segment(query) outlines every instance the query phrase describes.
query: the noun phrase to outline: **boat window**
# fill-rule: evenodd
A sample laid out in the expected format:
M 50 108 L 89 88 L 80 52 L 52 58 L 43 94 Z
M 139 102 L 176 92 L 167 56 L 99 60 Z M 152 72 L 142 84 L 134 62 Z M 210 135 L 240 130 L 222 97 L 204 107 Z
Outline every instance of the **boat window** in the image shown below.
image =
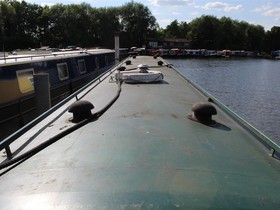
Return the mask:
M 25 93 L 27 93 L 34 90 L 34 82 L 33 78 L 34 70 L 35 69 L 31 68 L 29 69 L 28 69 L 16 71 L 18 84 L 19 86 L 20 92 Z
M 97 69 L 99 69 L 99 60 L 97 56 L 95 59 L 96 70 Z
M 58 75 L 60 80 L 65 80 L 69 78 L 68 68 L 67 63 L 61 63 L 57 64 Z
M 78 60 L 78 66 L 80 73 L 81 74 L 82 74 L 86 73 L 86 69 L 85 60 Z

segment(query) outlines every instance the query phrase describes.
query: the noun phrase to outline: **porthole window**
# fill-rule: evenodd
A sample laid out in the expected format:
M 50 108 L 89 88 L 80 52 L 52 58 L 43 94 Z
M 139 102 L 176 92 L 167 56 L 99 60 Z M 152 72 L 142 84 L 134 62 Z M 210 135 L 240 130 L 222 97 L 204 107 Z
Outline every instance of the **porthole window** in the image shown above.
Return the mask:
M 20 70 L 16 72 L 17 76 L 18 85 L 21 93 L 27 93 L 31 91 L 34 91 L 34 78 L 33 80 L 34 69 L 31 68 L 31 69 Z
M 57 63 L 57 67 L 58 75 L 60 80 L 65 80 L 69 78 L 69 75 L 67 63 L 59 63 L 58 65 Z
M 97 56 L 95 59 L 96 70 L 97 69 L 99 69 L 99 60 Z
M 86 73 L 86 69 L 85 60 L 78 60 L 78 66 L 80 73 L 81 74 L 82 74 Z

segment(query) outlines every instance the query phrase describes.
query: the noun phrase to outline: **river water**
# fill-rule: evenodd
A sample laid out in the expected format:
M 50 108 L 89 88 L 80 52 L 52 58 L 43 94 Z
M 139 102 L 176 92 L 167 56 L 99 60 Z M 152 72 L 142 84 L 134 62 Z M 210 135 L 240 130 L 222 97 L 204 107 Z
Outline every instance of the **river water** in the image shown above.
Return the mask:
M 280 146 L 280 61 L 275 60 L 257 59 L 250 59 L 246 58 L 242 59 L 223 59 L 167 59 L 169 63 L 174 65 L 181 73 L 207 91 L 252 125 L 274 141 Z

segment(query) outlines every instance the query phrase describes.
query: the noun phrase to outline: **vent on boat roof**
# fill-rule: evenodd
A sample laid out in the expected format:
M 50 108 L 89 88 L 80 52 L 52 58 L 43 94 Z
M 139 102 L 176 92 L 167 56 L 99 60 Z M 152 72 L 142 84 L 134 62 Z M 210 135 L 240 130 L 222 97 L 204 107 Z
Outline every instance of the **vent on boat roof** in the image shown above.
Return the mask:
M 149 66 L 146 64 L 140 64 L 139 66 L 138 64 L 138 69 L 140 69 L 140 71 L 138 72 L 143 73 L 148 73 Z
M 212 119 L 212 115 L 216 115 L 217 113 L 217 111 L 215 107 L 210 103 L 198 102 L 200 103 L 195 103 L 192 107 L 192 109 L 193 113 L 189 115 L 188 116 L 189 119 L 200 122 L 201 123 L 208 125 L 213 125 L 217 123 L 213 120 Z
M 70 120 L 75 123 L 76 123 L 88 118 L 91 117 L 91 109 L 95 108 L 94 107 L 93 104 L 88 101 L 84 100 L 79 100 L 81 101 L 77 101 L 70 105 L 68 109 L 68 112 L 73 113 L 73 119 Z

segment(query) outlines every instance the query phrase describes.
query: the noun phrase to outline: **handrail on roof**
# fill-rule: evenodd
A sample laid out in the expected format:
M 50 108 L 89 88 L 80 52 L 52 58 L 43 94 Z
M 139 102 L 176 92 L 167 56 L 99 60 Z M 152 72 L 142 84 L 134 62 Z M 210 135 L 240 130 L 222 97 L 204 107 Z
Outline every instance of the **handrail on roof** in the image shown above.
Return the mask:
M 6 61 L 15 60 L 13 61 L 18 62 L 19 59 L 30 59 L 30 61 L 32 61 L 34 57 L 35 58 L 43 57 L 44 59 L 48 57 L 66 56 L 76 55 L 79 54 L 83 54 L 87 55 L 92 54 L 97 54 L 101 52 L 101 50 L 94 52 L 91 51 L 93 50 L 84 51 L 86 50 L 77 50 L 73 51 L 64 51 L 48 53 L 43 54 L 27 55 L 18 56 L 6 57 L 0 57 L 0 61 L 4 61 L 5 62 L 1 64 L 6 64 Z M 101 53 L 109 53 L 114 51 L 108 49 L 108 51 Z
M 8 57 L 1 57 L 0 60 L 1 62 L 1 60 L 6 62 L 8 60 L 14 60 L 16 62 L 20 59 L 28 59 L 33 60 L 33 58 L 44 57 L 42 58 L 50 57 L 61 56 L 70 55 L 83 54 L 83 53 L 87 54 L 86 51 L 67 51 L 69 52 L 65 51 L 67 52 L 59 52 L 59 53 L 57 52 L 41 54 L 29 55 L 16 56 Z

